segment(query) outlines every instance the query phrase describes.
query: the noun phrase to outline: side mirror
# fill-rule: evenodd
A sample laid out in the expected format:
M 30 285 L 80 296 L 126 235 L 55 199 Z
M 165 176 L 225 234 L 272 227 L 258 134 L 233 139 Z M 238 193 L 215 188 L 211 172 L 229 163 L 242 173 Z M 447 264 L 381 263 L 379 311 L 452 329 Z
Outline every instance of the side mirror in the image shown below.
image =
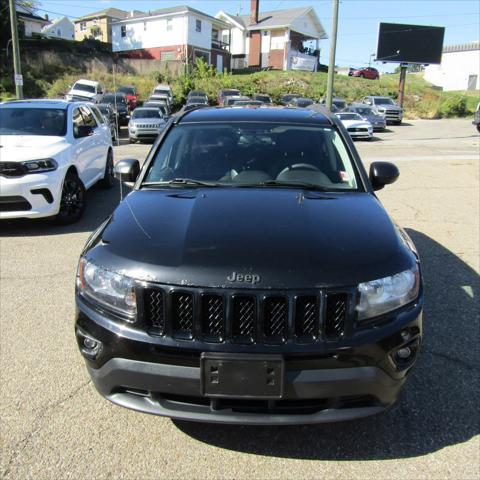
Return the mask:
M 75 126 L 75 130 L 74 134 L 75 138 L 82 138 L 90 136 L 93 134 L 93 127 L 89 125 L 80 125 L 76 127 Z
M 370 171 L 369 175 L 370 181 L 374 190 L 378 190 L 382 189 L 385 185 L 393 183 L 398 179 L 400 173 L 398 169 L 394 164 L 387 162 L 373 162 L 370 167 Z
M 126 158 L 121 160 L 115 165 L 114 170 L 114 177 L 123 182 L 127 182 L 132 183 L 136 180 L 140 172 L 140 164 L 138 160 L 133 158 Z

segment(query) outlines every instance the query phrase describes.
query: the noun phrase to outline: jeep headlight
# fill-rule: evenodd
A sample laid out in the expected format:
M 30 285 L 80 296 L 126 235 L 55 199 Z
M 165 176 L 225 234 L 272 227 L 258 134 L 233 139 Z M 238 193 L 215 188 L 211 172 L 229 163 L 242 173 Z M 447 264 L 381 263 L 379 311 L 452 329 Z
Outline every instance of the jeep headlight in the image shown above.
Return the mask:
M 357 306 L 357 319 L 360 321 L 381 315 L 398 308 L 411 302 L 417 298 L 419 292 L 420 278 L 418 267 L 417 265 L 413 269 L 404 271 L 388 277 L 359 284 L 358 286 L 359 300 Z
M 58 166 L 57 162 L 53 159 L 49 158 L 45 158 L 43 159 L 33 160 L 21 162 L 22 166 L 24 167 L 24 171 L 26 174 L 33 173 L 40 173 L 52 171 L 57 170 Z
M 129 317 L 127 321 L 133 321 L 136 314 L 136 299 L 134 279 L 121 274 L 110 271 L 103 268 L 82 258 L 79 263 L 77 274 L 77 290 L 79 294 L 97 303 L 114 312 Z

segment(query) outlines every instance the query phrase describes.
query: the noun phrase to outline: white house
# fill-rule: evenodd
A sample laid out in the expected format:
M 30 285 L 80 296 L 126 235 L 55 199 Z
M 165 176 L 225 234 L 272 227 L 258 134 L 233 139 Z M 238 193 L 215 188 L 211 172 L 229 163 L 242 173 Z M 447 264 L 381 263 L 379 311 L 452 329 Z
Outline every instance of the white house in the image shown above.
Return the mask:
M 240 69 L 249 67 L 288 70 L 292 69 L 313 71 L 317 69 L 320 56 L 319 40 L 328 38 L 322 25 L 313 7 L 309 6 L 266 12 L 259 12 L 259 0 L 251 0 L 251 9 L 249 15 L 232 15 L 220 10 L 215 17 L 231 24 L 231 32 L 230 51 L 232 55 L 232 69 Z M 226 32 L 221 32 L 224 37 Z
M 165 61 L 174 60 L 185 62 L 193 62 L 197 58 L 202 58 L 209 64 L 215 65 L 218 71 L 222 71 L 230 66 L 230 54 L 228 50 L 228 41 L 229 35 L 222 37 L 222 32 L 229 32 L 230 28 L 229 24 L 188 6 L 180 6 L 153 11 L 148 14 L 138 14 L 116 22 L 112 23 L 112 50 L 120 56 L 130 58 L 156 59 Z
M 59 38 L 69 40 L 74 40 L 75 36 L 75 30 L 74 23 L 66 17 L 55 18 L 51 23 L 43 27 L 41 31 L 42 35 L 48 37 Z
M 463 90 L 480 90 L 480 41 L 477 41 L 465 44 L 445 46 L 443 50 L 441 64 L 439 65 L 430 65 L 426 67 L 424 78 L 432 84 L 442 87 L 444 91 Z
M 40 34 L 43 27 L 49 23 L 49 20 L 34 14 L 26 9 L 18 6 L 17 9 L 17 16 L 18 28 L 21 33 L 26 37 L 30 37 L 34 34 Z

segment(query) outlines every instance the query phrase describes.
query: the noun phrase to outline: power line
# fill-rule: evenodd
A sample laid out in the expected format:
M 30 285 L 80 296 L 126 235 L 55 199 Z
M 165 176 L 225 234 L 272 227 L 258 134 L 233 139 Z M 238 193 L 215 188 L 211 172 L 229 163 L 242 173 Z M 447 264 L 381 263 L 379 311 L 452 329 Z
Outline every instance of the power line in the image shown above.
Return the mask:
M 337 35 L 342 37 L 349 36 L 370 35 L 377 35 L 377 31 L 372 31 L 368 32 L 361 32 L 353 33 L 343 34 Z M 444 27 L 447 29 L 453 28 L 471 26 L 475 26 L 479 24 L 477 23 L 472 23 L 470 24 L 451 25 Z M 440 27 L 433 26 L 430 28 L 438 28 Z M 410 31 L 408 30 L 400 30 L 403 31 Z M 428 27 L 425 29 L 429 29 Z

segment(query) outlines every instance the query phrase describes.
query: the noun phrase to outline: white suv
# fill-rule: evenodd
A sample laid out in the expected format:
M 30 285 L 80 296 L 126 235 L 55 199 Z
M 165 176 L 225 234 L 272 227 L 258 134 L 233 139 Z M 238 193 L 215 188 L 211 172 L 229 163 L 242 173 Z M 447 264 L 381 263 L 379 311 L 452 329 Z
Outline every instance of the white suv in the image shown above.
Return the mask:
M 113 168 L 113 150 L 109 129 L 100 123 L 87 103 L 58 100 L 26 100 L 0 103 L 0 219 L 54 217 L 59 223 L 66 224 L 76 222 L 81 216 L 85 207 L 85 190 L 99 181 L 104 188 L 110 188 L 114 185 Z
M 70 90 L 66 95 L 66 100 L 73 101 L 90 101 L 94 103 L 100 99 L 104 92 L 104 88 L 100 82 L 84 79 L 80 79 L 72 86 Z

